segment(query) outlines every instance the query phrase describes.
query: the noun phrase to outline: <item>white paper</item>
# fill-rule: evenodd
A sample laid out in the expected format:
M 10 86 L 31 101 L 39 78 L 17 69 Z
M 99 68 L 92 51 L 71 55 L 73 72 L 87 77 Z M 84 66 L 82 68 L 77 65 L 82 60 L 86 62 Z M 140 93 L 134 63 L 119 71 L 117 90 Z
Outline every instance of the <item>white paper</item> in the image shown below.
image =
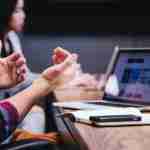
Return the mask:
M 126 108 L 119 108 L 115 107 L 113 108 L 109 108 L 102 110 L 83 110 L 71 112 L 75 118 L 77 122 L 86 123 L 92 124 L 90 123 L 92 123 L 89 119 L 90 116 L 102 116 L 117 115 L 115 116 L 120 115 L 132 115 L 141 116 L 142 118 L 142 113 L 136 108 L 130 108 L 132 107 Z M 135 122 L 115 122 L 115 124 L 110 122 L 110 123 L 107 124 L 109 125 L 127 125 L 133 123 L 134 125 L 137 121 Z M 143 119 L 138 123 L 142 124 L 147 121 L 147 124 L 150 124 L 150 115 L 148 116 L 144 118 L 146 119 Z M 103 123 L 98 123 L 99 125 L 103 125 Z
M 133 115 L 137 115 L 141 116 L 141 112 L 136 108 L 130 108 L 132 107 L 128 108 L 121 108 L 113 107 L 115 108 L 110 108 L 106 107 L 108 108 L 101 110 L 85 110 L 75 111 L 71 113 L 77 118 L 85 119 L 89 119 L 90 116 L 101 116 L 116 115 L 127 115 L 131 114 Z

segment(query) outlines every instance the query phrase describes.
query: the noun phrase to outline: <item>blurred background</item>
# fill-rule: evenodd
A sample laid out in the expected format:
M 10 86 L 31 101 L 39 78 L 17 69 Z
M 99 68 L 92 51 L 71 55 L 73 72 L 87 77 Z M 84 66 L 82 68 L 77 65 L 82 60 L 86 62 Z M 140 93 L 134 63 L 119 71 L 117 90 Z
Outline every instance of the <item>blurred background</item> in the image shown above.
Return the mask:
M 26 23 L 24 32 L 21 36 L 21 41 L 23 45 L 24 52 L 27 58 L 30 67 L 32 71 L 39 72 L 45 68 L 52 63 L 50 58 L 51 58 L 52 51 L 55 47 L 60 46 L 75 52 L 79 53 L 79 60 L 82 65 L 82 67 L 85 72 L 98 73 L 105 72 L 108 63 L 112 54 L 114 46 L 118 45 L 122 47 L 150 47 L 150 27 L 148 11 L 148 6 L 145 1 L 139 2 L 131 2 L 127 1 L 125 2 L 117 0 L 46 0 L 40 1 L 36 0 L 25 0 L 25 8 L 27 15 Z

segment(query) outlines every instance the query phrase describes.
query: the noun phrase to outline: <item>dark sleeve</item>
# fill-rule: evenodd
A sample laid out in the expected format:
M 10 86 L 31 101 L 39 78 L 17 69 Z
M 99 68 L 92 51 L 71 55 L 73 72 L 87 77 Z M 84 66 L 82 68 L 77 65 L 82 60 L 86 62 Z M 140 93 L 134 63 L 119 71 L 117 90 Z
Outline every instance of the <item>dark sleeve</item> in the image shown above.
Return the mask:
M 6 101 L 4 102 L 0 102 L 0 142 L 1 142 L 5 139 L 11 134 L 18 124 L 19 120 L 19 118 L 18 113 L 16 109 L 13 105 Z

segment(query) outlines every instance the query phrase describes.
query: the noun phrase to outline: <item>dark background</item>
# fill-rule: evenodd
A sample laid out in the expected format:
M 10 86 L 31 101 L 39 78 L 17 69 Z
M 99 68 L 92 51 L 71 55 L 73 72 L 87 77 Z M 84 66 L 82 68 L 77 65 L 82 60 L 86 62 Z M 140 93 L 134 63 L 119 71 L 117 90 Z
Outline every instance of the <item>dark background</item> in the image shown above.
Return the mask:
M 26 0 L 26 5 L 25 9 L 27 13 L 26 25 L 24 32 L 21 37 L 21 39 L 25 55 L 27 58 L 29 67 L 36 72 L 40 72 L 50 64 L 52 63 L 51 58 L 52 50 L 58 46 L 68 49 L 79 54 L 79 60 L 82 65 L 82 67 L 85 72 L 97 73 L 105 72 L 111 56 L 113 51 L 114 46 L 118 45 L 122 47 L 150 47 L 150 28 L 149 5 L 146 0 L 141 1 L 109 0 L 41 0 Z
M 27 27 L 27 32 L 37 33 L 60 32 L 75 33 L 79 32 L 79 33 L 83 32 L 112 33 L 125 33 L 129 32 L 136 33 L 145 33 L 150 32 L 149 9 L 149 3 L 145 0 L 141 1 L 115 0 L 46 0 L 40 1 L 30 0 L 26 0 L 26 6 L 28 14 Z

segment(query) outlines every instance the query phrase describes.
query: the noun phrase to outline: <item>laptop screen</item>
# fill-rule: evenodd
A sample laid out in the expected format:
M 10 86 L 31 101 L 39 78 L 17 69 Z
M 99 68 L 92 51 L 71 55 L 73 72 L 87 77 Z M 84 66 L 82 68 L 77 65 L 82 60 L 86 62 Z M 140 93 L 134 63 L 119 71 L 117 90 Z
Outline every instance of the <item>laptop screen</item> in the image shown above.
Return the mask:
M 115 61 L 112 69 L 111 74 L 106 85 L 105 92 L 107 95 L 112 96 L 110 95 L 115 96 L 129 100 L 129 101 L 150 102 L 150 49 L 148 50 L 144 50 L 128 49 L 130 50 L 119 51 L 114 61 Z

